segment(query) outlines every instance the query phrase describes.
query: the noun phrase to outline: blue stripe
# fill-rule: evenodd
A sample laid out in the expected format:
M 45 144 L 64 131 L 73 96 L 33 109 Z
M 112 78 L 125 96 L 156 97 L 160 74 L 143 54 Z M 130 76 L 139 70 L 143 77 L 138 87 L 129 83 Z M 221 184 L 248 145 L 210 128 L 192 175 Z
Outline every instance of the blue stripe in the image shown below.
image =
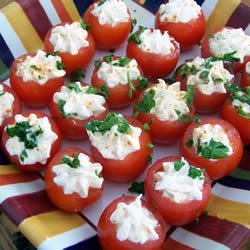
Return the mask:
M 6 157 L 1 148 L 0 151 L 0 164 L 2 165 L 6 165 L 10 163 L 8 159 Z
M 221 184 L 225 186 L 226 186 L 234 188 L 249 190 L 250 192 L 250 181 L 247 180 L 237 179 L 230 176 L 227 176 L 223 178 L 218 181 Z
M 69 247 L 65 248 L 63 249 L 65 250 L 84 250 L 82 249 L 91 250 L 101 250 L 101 248 L 98 242 L 98 240 L 97 236 L 93 236 L 95 237 L 90 238 L 87 240 L 83 241 Z
M 10 68 L 12 64 L 12 63 L 14 60 L 14 58 L 6 43 L 3 38 L 1 34 L 0 35 L 0 57 L 1 59 L 8 68 Z M 2 28 L 4 28 L 3 26 Z
M 85 1 L 79 0 L 74 0 L 74 3 L 81 17 L 82 16 L 83 16 L 84 13 L 87 9 L 93 2 L 92 0 L 83 0 Z

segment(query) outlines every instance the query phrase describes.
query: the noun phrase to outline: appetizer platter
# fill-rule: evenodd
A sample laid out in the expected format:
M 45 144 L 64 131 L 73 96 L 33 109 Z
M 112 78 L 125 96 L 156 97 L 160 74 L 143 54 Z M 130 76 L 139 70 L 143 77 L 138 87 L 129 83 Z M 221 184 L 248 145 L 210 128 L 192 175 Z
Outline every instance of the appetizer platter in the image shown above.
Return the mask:
M 0 165 L 0 204 L 2 209 L 37 249 L 184 249 L 240 249 L 249 240 L 250 178 L 249 170 L 250 160 L 250 30 L 228 23 L 217 27 L 207 20 L 210 14 L 206 0 L 201 6 L 192 0 L 170 0 L 158 5 L 153 14 L 133 0 L 100 0 L 87 3 L 83 12 L 81 0 L 70 6 L 71 11 L 77 7 L 82 15 L 76 14 L 71 19 L 58 14 L 57 18 L 50 18 L 51 25 L 43 34 L 42 44 L 24 53 L 16 53 L 10 69 L 10 78 L 0 84 L 1 134 L 2 165 Z M 58 11 L 58 5 L 53 4 L 54 10 Z M 220 4 L 213 3 L 215 10 Z M 6 20 L 1 13 L 0 20 Z

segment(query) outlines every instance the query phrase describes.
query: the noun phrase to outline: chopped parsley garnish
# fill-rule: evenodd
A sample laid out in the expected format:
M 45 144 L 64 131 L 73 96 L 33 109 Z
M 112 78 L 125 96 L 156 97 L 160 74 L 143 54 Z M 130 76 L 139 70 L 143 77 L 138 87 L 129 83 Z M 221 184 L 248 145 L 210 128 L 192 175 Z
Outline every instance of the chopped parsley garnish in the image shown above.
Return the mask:
M 212 78 L 213 82 L 216 84 L 222 83 L 223 81 L 223 79 L 221 78 Z
M 244 111 L 241 107 L 237 107 L 237 114 L 242 117 L 246 119 L 250 119 L 250 114 Z
M 240 60 L 241 59 L 234 56 L 237 52 L 238 51 L 232 51 L 234 52 L 224 54 L 222 59 L 224 60 L 222 61 L 231 62 L 239 62 Z
M 141 26 L 139 26 L 139 30 L 129 36 L 128 41 L 134 41 L 135 43 L 139 45 L 140 43 L 141 45 L 142 40 L 141 42 L 140 35 L 148 28 Z
M 98 178 L 102 178 L 101 177 L 100 173 L 99 175 L 96 169 L 95 172 L 95 173 Z
M 98 132 L 104 134 L 108 131 L 115 125 L 119 126 L 118 127 L 118 132 L 125 134 L 125 133 L 129 133 L 131 130 L 130 124 L 128 123 L 126 119 L 121 116 L 117 115 L 117 114 L 113 112 L 108 114 L 107 114 L 104 120 L 102 121 L 98 120 L 94 120 L 90 122 L 86 123 L 85 128 L 93 133 Z
M 80 93 L 82 90 L 80 86 L 76 83 L 70 83 L 66 85 L 67 88 L 71 90 L 74 90 L 76 94 L 77 93 Z
M 199 78 L 205 82 L 208 82 L 208 79 L 209 71 L 205 70 L 206 71 L 201 71 L 199 75 Z
M 80 164 L 79 158 L 79 154 L 76 154 L 73 158 L 73 159 L 69 157 L 66 155 L 63 156 L 61 160 L 62 165 L 63 164 L 66 164 L 70 166 L 72 168 L 77 168 Z
M 46 57 L 51 56 L 57 56 L 59 52 L 60 51 L 53 51 L 55 52 L 48 53 L 47 52 Z
M 135 88 L 139 90 L 143 90 L 147 88 L 149 83 L 147 78 L 146 77 L 138 76 L 136 80 L 139 82 L 139 85 L 135 87 Z
M 190 148 L 191 147 L 192 147 L 194 143 L 193 139 L 191 139 L 186 142 L 186 146 Z
M 103 96 L 104 98 L 108 98 L 109 94 L 108 90 L 107 90 L 106 86 L 103 86 L 99 89 L 91 86 L 87 89 L 86 93 L 90 94 L 94 94 Z
M 134 28 L 135 27 L 137 23 L 137 19 L 135 18 L 133 18 L 132 21 L 132 25 L 130 33 L 132 33 Z
M 215 38 L 214 37 L 214 35 L 210 34 L 207 36 L 211 39 Z
M 35 70 L 39 70 L 39 69 L 36 65 L 32 65 L 29 67 Z
M 111 65 L 115 66 L 124 67 L 128 65 L 131 61 L 133 59 L 125 58 L 127 57 L 122 57 L 118 59 L 119 60 Z
M 181 112 L 179 110 L 175 109 L 175 111 L 178 116 L 180 121 L 187 123 L 191 121 L 191 116 L 186 114 L 182 114 L 181 116 Z
M 21 154 L 20 155 L 20 160 L 23 162 L 25 158 L 29 157 L 28 156 L 26 150 L 22 150 Z
M 193 120 L 194 123 L 199 124 L 200 124 L 200 120 L 201 121 L 198 117 L 194 117 Z
M 143 126 L 143 127 L 145 131 L 149 131 L 150 129 L 150 125 L 148 123 L 144 123 Z
M 73 116 L 77 116 L 77 113 L 76 112 L 72 113 L 68 113 L 64 112 L 64 108 L 63 110 L 65 103 L 66 105 L 66 101 L 62 99 L 61 98 L 58 102 L 58 109 L 61 114 L 62 118 L 66 119 L 67 118 Z
M 148 154 L 150 155 L 147 155 L 147 163 L 146 161 L 147 165 L 150 165 L 152 162 L 152 154 Z
M 0 96 L 2 96 L 7 92 L 4 91 L 2 92 L 0 92 Z
M 128 96 L 131 98 L 133 94 L 133 92 L 135 89 L 135 88 L 130 78 L 130 75 L 128 71 L 127 74 L 127 79 L 129 87 L 129 91 Z
M 132 193 L 143 194 L 143 196 L 145 192 L 144 189 L 144 181 L 140 182 L 133 182 L 131 187 L 128 188 L 128 191 Z
M 186 164 L 183 162 L 179 161 L 175 161 L 174 163 L 174 167 L 176 171 L 178 171 Z
M 112 59 L 113 55 L 108 55 L 103 57 L 103 61 L 107 63 L 111 63 L 112 61 Z
M 64 69 L 64 65 L 59 61 L 56 61 L 56 66 L 58 70 L 60 70 Z
M 81 81 L 85 78 L 86 74 L 85 70 L 81 69 L 77 69 L 79 70 L 73 71 L 70 75 L 70 80 L 73 82 Z
M 81 24 L 81 26 L 84 30 L 89 31 L 89 29 L 92 27 L 84 21 L 82 21 Z
M 176 69 L 178 73 L 178 71 L 179 71 L 182 78 L 184 79 L 190 74 L 194 75 L 200 70 L 195 68 L 197 67 L 193 66 L 195 65 L 189 66 L 186 64 L 183 66 L 183 65 L 179 67 Z
M 187 87 L 187 91 L 185 97 L 186 101 L 188 105 L 191 105 L 194 99 L 194 90 L 195 86 L 193 85 L 188 85 Z
M 99 4 L 96 6 L 100 6 L 104 4 L 107 0 L 101 0 Z
M 150 143 L 147 143 L 146 148 L 150 149 L 154 147 L 154 145 Z
M 137 104 L 136 104 L 132 106 L 136 109 L 135 110 L 141 113 L 149 113 L 152 108 L 155 107 L 156 104 L 154 98 L 155 94 L 155 90 L 153 89 L 149 89 L 151 90 L 146 91 L 143 96 L 141 101 Z
M 199 169 L 195 167 L 190 166 L 188 174 L 188 176 L 192 178 L 193 179 L 199 178 L 200 179 L 204 179 L 203 172 L 204 174 L 204 170 L 203 169 Z
M 98 68 L 101 66 L 101 62 L 100 59 L 98 59 L 94 61 L 94 66 Z

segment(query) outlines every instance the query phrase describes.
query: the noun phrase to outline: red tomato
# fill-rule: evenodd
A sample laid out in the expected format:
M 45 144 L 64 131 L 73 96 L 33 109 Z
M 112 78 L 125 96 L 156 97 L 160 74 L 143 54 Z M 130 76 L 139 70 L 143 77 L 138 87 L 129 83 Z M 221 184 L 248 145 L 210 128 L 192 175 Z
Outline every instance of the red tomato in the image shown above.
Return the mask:
M 17 155 L 11 156 L 7 150 L 5 145 L 6 145 L 7 140 L 10 138 L 6 131 L 4 129 L 2 136 L 2 148 L 5 154 L 12 163 L 16 165 L 19 169 L 26 172 L 37 171 L 41 170 L 53 157 L 57 152 L 60 148 L 62 140 L 62 137 L 60 131 L 55 123 L 52 119 L 52 118 L 45 114 L 41 112 L 34 111 L 32 112 L 24 112 L 19 115 L 21 115 L 27 118 L 30 114 L 34 114 L 39 118 L 47 117 L 51 126 L 52 131 L 59 137 L 54 141 L 54 142 L 51 147 L 50 153 L 50 157 L 47 160 L 45 164 L 39 163 L 39 162 L 32 164 L 26 165 L 21 163 Z M 13 116 L 4 123 L 4 127 L 15 124 L 15 117 Z
M 83 150 L 79 148 L 72 147 L 68 147 L 58 152 L 50 162 L 46 168 L 45 177 L 45 187 L 49 198 L 54 205 L 60 209 L 69 212 L 78 212 L 82 210 L 99 199 L 103 192 L 103 184 L 101 188 L 89 188 L 88 197 L 84 198 L 79 195 L 79 194 L 75 192 L 71 194 L 65 194 L 62 187 L 57 185 L 54 181 L 54 177 L 57 175 L 52 170 L 54 166 L 60 164 L 61 160 L 64 155 L 71 157 L 73 157 L 77 154 L 82 153 L 90 157 L 91 162 L 95 163 L 88 154 Z
M 179 59 L 180 50 L 179 47 L 178 43 L 175 41 L 172 42 L 175 48 L 169 55 L 151 53 L 143 51 L 136 43 L 135 41 L 131 40 L 130 40 L 127 45 L 126 52 L 127 57 L 136 59 L 136 60 L 142 69 L 143 72 L 145 76 L 149 77 L 154 79 L 164 77 L 170 74 L 174 69 Z
M 111 215 L 116 209 L 118 204 L 121 202 L 129 204 L 135 200 L 135 196 L 123 196 L 116 199 L 110 203 L 102 213 L 98 223 L 97 234 L 101 245 L 103 250 L 130 250 L 134 249 L 141 250 L 158 250 L 162 249 L 162 245 L 164 241 L 166 233 L 166 225 L 162 217 L 159 212 L 152 207 L 145 201 L 141 199 L 142 206 L 149 210 L 153 215 L 158 222 L 156 229 L 155 229 L 159 236 L 158 240 L 149 240 L 143 244 L 137 243 L 132 242 L 128 240 L 121 241 L 117 239 L 117 225 L 112 223 L 110 219 Z
M 61 131 L 64 138 L 75 140 L 79 140 L 86 139 L 87 137 L 87 133 L 85 128 L 85 124 L 90 121 L 95 120 L 100 120 L 104 119 L 107 114 L 109 110 L 106 101 L 104 105 L 105 109 L 102 113 L 97 116 L 92 116 L 84 120 L 81 120 L 76 118 L 72 116 L 67 118 L 63 118 L 62 115 L 59 110 L 58 105 L 58 104 L 54 102 L 52 97 L 52 99 L 50 105 L 50 110 L 52 118 L 54 119 Z M 81 82 L 82 86 L 87 86 L 86 84 L 82 83 Z M 60 92 L 60 88 L 55 92 Z
M 212 36 L 213 36 L 218 32 L 222 31 L 225 28 L 221 28 L 209 33 L 210 34 L 205 35 L 205 36 L 202 42 L 201 47 L 201 54 L 203 58 L 212 57 L 210 56 L 214 57 L 216 55 L 213 55 L 210 49 L 210 39 L 214 39 L 209 37 Z M 226 63 L 225 62 L 226 66 L 231 66 L 234 70 L 234 72 L 238 72 L 243 71 L 245 63 L 250 60 L 250 55 L 248 55 L 244 57 L 244 62 L 242 63 L 237 62 L 233 63 Z M 224 27 L 228 29 L 232 29 L 234 28 L 228 27 Z
M 179 120 L 175 121 L 163 121 L 159 120 L 155 114 L 147 113 L 139 113 L 139 114 L 136 119 L 140 121 L 143 124 L 147 123 L 150 127 L 149 132 L 151 136 L 151 138 L 154 143 L 161 144 L 171 144 L 177 141 L 184 133 L 189 124 L 191 123 L 192 119 L 190 119 L 190 122 L 184 122 Z M 137 99 L 135 103 L 138 104 L 142 99 L 146 90 L 144 90 Z M 190 118 L 194 117 L 194 107 L 192 104 L 190 112 L 186 114 L 191 117 Z M 156 85 L 154 84 L 151 86 L 153 87 Z M 134 108 L 134 114 L 136 110 Z
M 205 17 L 203 11 L 202 11 L 196 19 L 193 19 L 188 22 L 184 23 L 180 22 L 168 22 L 167 20 L 161 21 L 160 18 L 160 14 L 158 9 L 155 20 L 155 28 L 164 31 L 168 31 L 170 35 L 174 37 L 175 39 L 180 45 L 181 50 L 185 50 L 189 49 L 194 45 L 198 44 L 203 36 L 205 31 L 206 26 L 206 22 Z
M 91 34 L 88 31 L 88 35 L 86 40 L 89 42 L 89 46 L 80 48 L 77 54 L 75 55 L 70 54 L 72 53 L 66 52 L 60 52 L 56 53 L 62 58 L 62 63 L 64 64 L 66 72 L 70 73 L 81 68 L 85 68 L 89 63 L 94 55 L 95 51 L 95 42 Z M 54 27 L 59 26 L 63 26 L 67 23 L 61 23 L 51 28 L 46 35 L 44 42 L 44 47 L 45 51 L 50 53 L 54 51 L 55 51 L 54 46 L 51 44 L 50 39 L 51 33 Z
M 17 64 L 24 61 L 27 56 L 32 56 L 36 55 L 33 53 L 30 54 L 26 54 L 20 57 L 14 61 L 11 68 L 10 77 L 10 84 L 11 86 L 18 95 L 21 100 L 28 106 L 36 108 L 40 108 L 45 106 L 48 105 L 51 98 L 56 90 L 64 84 L 64 77 L 59 77 L 48 80 L 45 84 L 41 85 L 39 84 L 35 81 L 28 81 L 24 82 L 22 77 L 16 74 L 17 70 Z
M 102 49 L 114 49 L 120 46 L 125 41 L 129 34 L 132 26 L 132 20 L 128 9 L 129 19 L 127 22 L 123 22 L 119 23 L 114 26 L 107 24 L 101 25 L 99 22 L 97 17 L 91 14 L 91 10 L 92 11 L 94 7 L 94 2 L 87 10 L 84 14 L 83 16 L 83 20 L 90 25 L 90 29 L 89 31 L 92 35 L 93 36 L 96 43 L 97 48 Z M 102 1 L 98 1 L 97 3 L 98 3 Z
M 1 82 L 0 81 L 0 85 L 4 86 L 3 87 L 3 92 L 7 92 L 13 95 L 14 99 L 13 105 L 11 110 L 8 110 L 8 114 L 10 112 L 12 113 L 9 115 L 14 116 L 16 114 L 20 113 L 22 108 L 22 106 L 20 100 L 18 96 L 13 89 L 8 86 L 5 84 Z M 3 130 L 3 124 L 6 118 L 5 118 L 0 125 L 0 135 L 2 134 Z
M 140 127 L 142 129 L 141 134 L 139 138 L 140 142 L 140 149 L 129 154 L 122 160 L 117 160 L 104 158 L 97 148 L 91 145 L 91 154 L 94 160 L 101 163 L 103 167 L 103 176 L 107 179 L 117 181 L 126 182 L 134 179 L 142 173 L 146 169 L 149 158 L 153 150 L 146 145 L 152 142 L 151 141 L 149 134 L 145 131 L 140 123 L 136 120 L 131 117 L 125 117 L 129 124 L 136 127 Z
M 135 98 L 140 92 L 141 91 L 137 90 L 133 91 L 133 93 L 131 97 L 129 97 L 129 91 L 130 89 L 129 84 L 123 85 L 121 84 L 116 86 L 112 88 L 108 87 L 106 82 L 98 77 L 97 73 L 98 71 L 98 67 L 95 67 L 92 76 L 91 82 L 93 86 L 97 88 L 101 88 L 102 86 L 106 86 L 109 93 L 109 97 L 107 98 L 107 102 L 110 108 L 116 109 L 118 108 L 122 108 L 128 106 Z M 132 80 L 132 84 L 136 87 L 140 84 L 137 80 Z M 112 60 L 116 60 L 120 58 L 122 58 L 118 56 L 114 56 L 113 58 L 112 56 Z M 139 65 L 138 64 L 138 68 L 142 77 L 143 77 L 143 74 L 141 69 Z
M 243 151 L 243 146 L 238 131 L 229 123 L 221 119 L 215 118 L 205 118 L 201 120 L 200 124 L 192 123 L 187 129 L 181 141 L 180 146 L 180 150 L 182 155 L 193 165 L 197 167 L 206 169 L 206 170 L 211 179 L 218 179 L 223 177 L 229 174 L 232 170 L 236 168 L 242 157 Z M 212 161 L 196 154 L 196 150 L 194 146 L 189 147 L 185 144 L 192 138 L 194 128 L 198 127 L 205 124 L 219 125 L 223 128 L 229 139 L 233 152 L 232 154 L 224 158 L 219 159 L 215 161 Z
M 238 131 L 244 144 L 246 145 L 250 145 L 250 119 L 247 119 L 237 114 L 237 109 L 233 106 L 231 101 L 228 99 L 224 104 L 221 109 L 221 118 L 232 124 Z
M 246 87 L 250 86 L 250 74 L 246 72 L 246 69 L 244 69 L 241 75 L 241 86 L 242 88 L 246 88 Z
M 170 162 L 179 161 L 182 159 L 179 157 L 166 157 L 161 159 L 156 162 L 148 169 L 145 180 L 145 193 L 148 200 L 150 204 L 154 205 L 161 214 L 166 221 L 168 223 L 172 225 L 182 225 L 190 223 L 196 219 L 204 211 L 209 200 L 211 189 L 211 183 L 210 179 L 205 172 L 205 178 L 202 191 L 202 200 L 194 200 L 188 201 L 181 203 L 176 203 L 171 199 L 167 197 L 163 196 L 162 192 L 158 190 L 155 190 L 155 175 L 157 172 L 164 171 L 163 166 L 163 162 Z

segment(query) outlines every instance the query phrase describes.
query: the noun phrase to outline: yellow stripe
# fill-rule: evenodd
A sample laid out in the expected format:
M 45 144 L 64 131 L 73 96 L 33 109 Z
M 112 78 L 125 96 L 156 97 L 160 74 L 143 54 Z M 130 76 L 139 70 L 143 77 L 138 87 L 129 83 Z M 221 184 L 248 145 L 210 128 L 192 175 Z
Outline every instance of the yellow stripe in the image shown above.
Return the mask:
M 208 205 L 207 210 L 209 214 L 210 215 L 215 216 L 222 219 L 226 219 L 233 222 L 241 224 L 249 228 L 250 228 L 250 205 L 240 203 L 227 200 L 218 197 L 214 195 L 213 194 Z
M 139 2 L 141 5 L 145 4 L 146 0 L 139 0 Z
M 231 1 L 225 0 L 219 0 L 216 5 L 213 11 L 209 17 L 207 21 L 206 28 L 206 33 L 208 33 L 214 30 L 215 29 L 224 27 L 232 14 L 236 8 L 237 8 L 241 1 L 239 0 L 229 0 Z
M 73 21 L 75 21 L 79 22 L 81 19 L 81 18 L 77 10 L 75 5 L 74 4 L 72 0 L 62 0 L 62 2 L 65 8 L 69 14 Z
M 35 247 L 37 247 L 44 241 L 48 238 L 55 236 L 81 226 L 85 224 L 85 221 L 77 214 L 64 213 L 64 212 L 58 210 L 51 212 L 42 214 L 25 219 L 18 227 L 21 232 L 26 236 Z
M 15 31 L 22 42 L 24 46 L 28 52 L 34 52 L 38 49 L 42 47 L 43 47 L 43 43 L 39 36 L 27 17 L 18 3 L 14 2 L 13 2 L 2 9 L 3 14 L 4 14 Z
M 13 165 L 0 165 L 0 175 L 15 174 L 20 173 L 20 170 L 18 169 Z

